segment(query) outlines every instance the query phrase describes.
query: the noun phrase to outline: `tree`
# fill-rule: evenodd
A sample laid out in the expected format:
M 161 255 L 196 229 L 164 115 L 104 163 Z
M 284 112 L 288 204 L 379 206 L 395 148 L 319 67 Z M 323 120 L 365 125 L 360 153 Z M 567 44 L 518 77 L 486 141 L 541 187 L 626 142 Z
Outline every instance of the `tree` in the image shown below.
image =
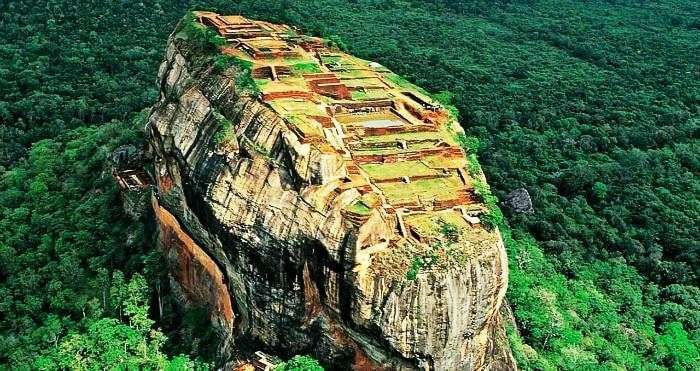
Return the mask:
M 278 365 L 275 369 L 275 371 L 322 371 L 325 369 L 315 359 L 309 356 L 303 355 L 297 355 L 291 359 Z
M 140 275 L 136 275 L 125 284 L 119 283 L 125 292 L 122 298 L 125 316 L 128 324 L 114 318 L 100 317 L 99 310 L 80 322 L 77 327 L 61 338 L 54 341 L 53 345 L 34 361 L 34 368 L 47 370 L 60 369 L 98 370 L 107 369 L 134 369 L 183 370 L 207 367 L 207 365 L 196 363 L 183 356 L 169 357 L 161 351 L 166 339 L 161 332 L 152 328 L 153 321 L 147 318 L 148 309 L 147 300 L 148 290 L 144 279 Z M 59 328 L 54 318 L 52 328 Z
M 607 187 L 604 183 L 600 182 L 595 182 L 592 188 L 592 191 L 597 200 L 602 200 L 606 199 L 608 191 Z
M 673 370 L 687 370 L 694 369 L 700 362 L 700 353 L 697 347 L 688 337 L 681 324 L 677 322 L 670 322 L 664 326 L 662 334 L 659 338 L 657 343 L 656 356 L 659 362 L 666 365 Z

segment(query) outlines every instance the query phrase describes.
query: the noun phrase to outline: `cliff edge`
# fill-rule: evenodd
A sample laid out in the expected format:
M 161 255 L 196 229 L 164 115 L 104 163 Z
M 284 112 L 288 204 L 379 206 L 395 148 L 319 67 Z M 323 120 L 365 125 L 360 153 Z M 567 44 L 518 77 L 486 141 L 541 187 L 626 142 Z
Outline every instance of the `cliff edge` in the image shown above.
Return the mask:
M 267 351 L 287 356 L 309 352 L 333 369 L 413 369 L 440 370 L 515 369 L 500 315 L 507 284 L 507 257 L 498 230 L 487 223 L 488 210 L 480 195 L 486 183 L 479 168 L 469 161 L 461 145 L 465 138 L 453 114 L 423 91 L 382 66 L 346 54 L 330 41 L 303 35 L 288 26 L 197 11 L 181 23 L 171 37 L 159 72 L 160 98 L 151 111 L 147 128 L 156 188 L 152 202 L 159 227 L 159 244 L 169 260 L 172 282 L 184 305 L 205 305 L 218 332 L 222 359 L 228 357 L 237 342 L 260 342 Z

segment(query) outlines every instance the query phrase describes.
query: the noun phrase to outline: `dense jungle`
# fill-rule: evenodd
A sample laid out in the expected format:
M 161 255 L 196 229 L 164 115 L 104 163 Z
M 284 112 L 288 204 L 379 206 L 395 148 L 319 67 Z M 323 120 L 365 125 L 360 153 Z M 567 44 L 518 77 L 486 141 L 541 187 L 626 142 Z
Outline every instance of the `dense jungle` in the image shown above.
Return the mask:
M 154 250 L 148 225 L 124 213 L 117 188 L 106 167 L 111 151 L 124 144 L 141 145 L 145 115 L 157 98 L 156 76 L 168 36 L 189 9 L 203 9 L 290 24 L 308 33 L 329 38 L 356 56 L 379 62 L 457 107 L 466 134 L 479 139 L 478 155 L 494 194 L 501 199 L 519 187 L 531 194 L 533 213 L 514 213 L 503 207 L 505 218 L 501 229 L 509 256 L 510 277 L 507 298 L 517 325 L 509 328 L 509 342 L 520 368 L 528 370 L 580 369 L 689 370 L 700 368 L 700 40 L 700 2 L 679 0 L 505 0 L 497 1 L 407 0 L 272 0 L 16 1 L 0 0 L 0 369 L 100 369 L 123 365 L 135 368 L 200 369 L 216 367 L 210 332 L 200 310 L 180 313 L 173 300 L 160 254 Z M 298 359 L 288 362 L 285 369 L 314 369 L 314 360 Z

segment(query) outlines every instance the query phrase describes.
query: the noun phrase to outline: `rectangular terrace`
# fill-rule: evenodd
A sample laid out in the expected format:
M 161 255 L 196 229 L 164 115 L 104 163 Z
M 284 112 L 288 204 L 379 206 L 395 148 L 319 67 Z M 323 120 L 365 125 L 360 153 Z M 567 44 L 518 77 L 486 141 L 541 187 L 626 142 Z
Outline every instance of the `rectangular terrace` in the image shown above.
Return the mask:
M 393 205 L 397 205 L 416 202 L 420 205 L 436 201 L 452 200 L 459 198 L 460 194 L 466 191 L 465 185 L 457 174 L 450 174 L 449 176 L 429 179 L 420 179 L 407 183 L 403 182 L 385 183 L 380 183 L 376 184 L 381 190 L 389 203 Z
M 360 168 L 366 172 L 372 180 L 383 181 L 381 180 L 395 179 L 399 179 L 405 176 L 412 177 L 417 177 L 436 176 L 442 174 L 439 170 L 428 167 L 422 161 L 403 161 L 399 162 L 382 164 L 372 163 L 360 165 Z
M 409 122 L 395 113 L 389 110 L 385 110 L 378 112 L 357 113 L 341 114 L 335 116 L 336 120 L 341 123 L 344 127 L 381 128 L 392 128 L 401 127 L 409 125 Z

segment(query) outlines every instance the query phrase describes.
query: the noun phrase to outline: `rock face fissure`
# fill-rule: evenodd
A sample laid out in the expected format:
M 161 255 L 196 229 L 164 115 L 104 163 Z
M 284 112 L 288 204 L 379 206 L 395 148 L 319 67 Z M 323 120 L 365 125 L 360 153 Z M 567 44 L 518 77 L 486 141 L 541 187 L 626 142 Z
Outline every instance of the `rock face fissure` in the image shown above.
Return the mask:
M 154 161 L 156 192 L 152 203 L 160 230 L 160 246 L 168 258 L 173 280 L 184 302 L 207 306 L 221 340 L 221 357 L 228 357 L 237 338 L 254 339 L 283 356 L 309 352 L 334 369 L 427 369 L 444 370 L 515 369 L 505 336 L 501 311 L 507 283 L 507 257 L 498 231 L 485 229 L 478 218 L 485 209 L 473 192 L 473 183 L 483 180 L 483 174 L 470 174 L 455 138 L 462 130 L 448 112 L 422 91 L 376 63 L 363 61 L 338 51 L 323 40 L 301 35 L 287 26 L 199 12 L 195 28 L 211 27 L 228 41 L 218 52 L 205 51 L 181 30 L 171 36 L 159 73 L 160 99 L 151 111 L 147 130 Z

